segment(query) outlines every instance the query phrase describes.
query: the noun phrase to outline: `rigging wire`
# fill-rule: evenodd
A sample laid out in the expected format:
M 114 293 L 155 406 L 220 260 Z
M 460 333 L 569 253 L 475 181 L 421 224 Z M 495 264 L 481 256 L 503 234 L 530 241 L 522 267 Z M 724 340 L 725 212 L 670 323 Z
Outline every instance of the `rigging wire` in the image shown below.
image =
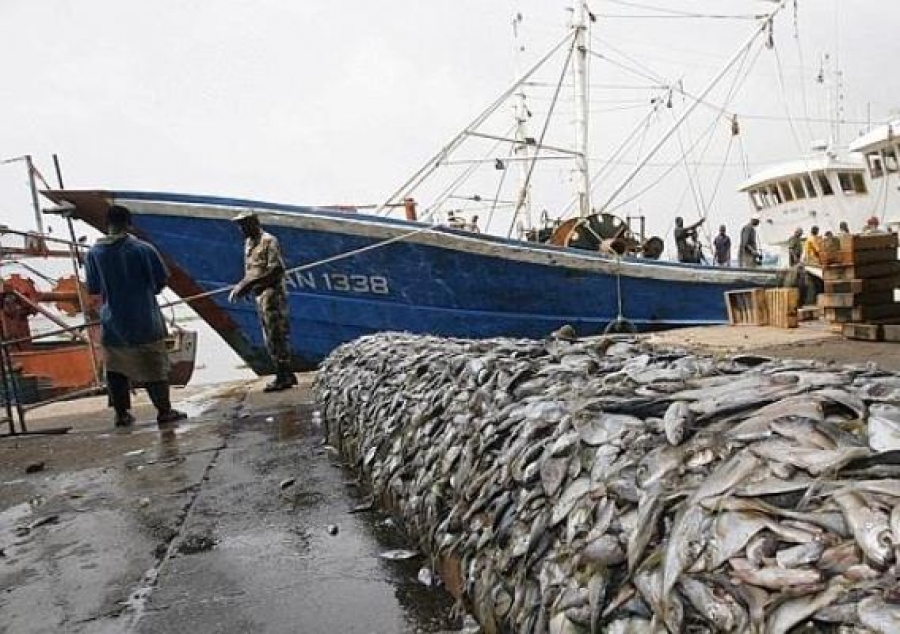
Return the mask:
M 608 2 L 615 5 L 655 12 L 661 14 L 657 16 L 646 15 L 634 17 L 677 18 L 710 19 L 736 20 L 757 20 L 766 17 L 765 14 L 719 14 L 695 12 L 659 7 L 629 0 L 605 0 Z M 611 16 L 603 16 L 606 17 L 622 17 L 616 13 Z

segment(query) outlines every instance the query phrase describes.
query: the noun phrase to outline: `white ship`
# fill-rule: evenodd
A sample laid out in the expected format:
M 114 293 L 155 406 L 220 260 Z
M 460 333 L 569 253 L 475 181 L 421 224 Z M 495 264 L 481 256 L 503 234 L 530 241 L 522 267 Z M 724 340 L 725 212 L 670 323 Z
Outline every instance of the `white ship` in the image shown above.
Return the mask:
M 869 215 L 878 218 L 881 227 L 895 232 L 900 231 L 900 163 L 897 156 L 900 151 L 900 141 L 896 133 L 900 127 L 900 119 L 875 129 L 864 135 L 851 144 L 850 149 L 863 158 L 869 180 L 869 192 L 868 207 Z

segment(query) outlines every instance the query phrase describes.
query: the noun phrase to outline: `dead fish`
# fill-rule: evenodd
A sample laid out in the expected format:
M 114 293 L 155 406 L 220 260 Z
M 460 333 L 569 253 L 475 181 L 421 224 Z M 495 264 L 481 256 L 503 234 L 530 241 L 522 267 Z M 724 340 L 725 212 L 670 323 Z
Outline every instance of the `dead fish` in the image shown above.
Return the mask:
M 822 592 L 814 596 L 807 595 L 785 601 L 773 610 L 768 618 L 766 631 L 770 634 L 786 634 L 795 626 L 806 620 L 818 611 L 832 604 L 846 591 L 843 584 L 836 582 L 831 584 Z
M 635 569 L 647 545 L 655 534 L 660 515 L 663 509 L 661 490 L 656 486 L 642 493 L 639 503 L 635 529 L 631 531 L 628 539 L 627 550 L 628 568 L 632 573 Z
M 551 457 L 541 460 L 539 469 L 541 481 L 545 495 L 549 498 L 553 497 L 557 494 L 565 479 L 568 472 L 570 457 Z
M 379 556 L 384 559 L 394 561 L 399 561 L 408 560 L 420 556 L 418 552 L 416 551 L 404 549 L 394 549 L 381 552 Z
M 825 545 L 820 541 L 815 541 L 780 550 L 776 553 L 775 557 L 779 566 L 783 568 L 792 568 L 814 563 L 820 558 L 825 549 Z
M 892 542 L 892 536 L 887 515 L 870 507 L 858 494 L 851 492 L 841 492 L 834 495 L 833 499 L 841 509 L 857 543 L 868 559 L 881 568 L 885 567 L 893 557 Z
M 806 568 L 799 568 L 787 569 L 775 567 L 768 567 L 754 568 L 750 566 L 745 567 L 736 567 L 732 564 L 733 570 L 732 575 L 742 582 L 765 588 L 776 590 L 783 590 L 795 586 L 806 586 L 815 584 L 822 580 L 821 573 L 817 570 Z
M 726 593 L 727 600 L 718 596 L 708 584 L 686 577 L 679 582 L 683 595 L 694 607 L 702 618 L 710 623 L 717 632 L 745 632 L 748 624 L 748 615 L 730 595 Z
M 900 450 L 900 407 L 886 404 L 875 404 L 870 407 L 867 427 L 869 447 L 874 451 L 881 452 Z
M 707 543 L 711 518 L 703 508 L 698 505 L 689 504 L 678 515 L 671 530 L 664 554 L 661 592 L 664 597 L 668 597 L 682 573 L 695 562 Z
M 555 526 L 565 519 L 577 503 L 582 498 L 587 494 L 591 487 L 591 483 L 589 477 L 582 477 L 570 483 L 565 489 L 554 506 L 552 512 L 550 522 L 550 526 Z
M 666 411 L 663 419 L 666 438 L 671 445 L 676 446 L 682 442 L 686 433 L 686 429 L 693 423 L 693 415 L 690 409 L 688 401 L 675 401 L 670 405 Z
M 718 515 L 713 523 L 712 536 L 705 555 L 706 559 L 706 568 L 711 570 L 716 569 L 745 549 L 750 540 L 767 526 L 769 519 L 760 513 L 741 511 L 726 511 Z
M 883 599 L 877 596 L 869 596 L 859 602 L 857 610 L 862 625 L 880 634 L 893 634 L 900 631 L 900 605 L 886 603 Z

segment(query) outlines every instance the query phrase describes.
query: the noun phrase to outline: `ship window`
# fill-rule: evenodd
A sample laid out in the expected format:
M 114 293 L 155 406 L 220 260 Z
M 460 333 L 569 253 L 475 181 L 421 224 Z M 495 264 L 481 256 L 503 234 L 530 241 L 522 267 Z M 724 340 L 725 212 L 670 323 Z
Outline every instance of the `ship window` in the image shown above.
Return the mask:
M 852 174 L 845 172 L 838 172 L 838 179 L 841 190 L 844 194 L 852 194 L 853 192 Z
M 794 197 L 789 182 L 779 182 L 779 188 L 782 194 L 784 201 L 789 202 L 794 200 Z
M 872 152 L 865 155 L 872 179 L 876 179 L 881 178 L 884 174 L 884 173 L 882 160 L 878 152 Z
M 887 172 L 894 173 L 898 172 L 900 169 L 900 163 L 899 165 L 896 151 L 894 148 L 889 148 L 884 151 L 884 166 Z
M 796 199 L 801 200 L 806 198 L 806 193 L 803 186 L 802 180 L 799 178 L 791 179 L 790 184 L 793 191 L 793 194 Z
M 814 187 L 812 179 L 808 174 L 803 176 L 803 181 L 805 185 L 808 195 L 808 197 L 813 198 L 817 197 L 817 193 Z
M 749 193 L 752 204 L 755 210 L 760 211 L 764 206 L 763 200 L 760 195 L 760 191 L 756 190 L 750 190 Z
M 781 204 L 783 201 L 781 193 L 776 185 L 770 185 L 770 193 L 772 197 L 775 201 L 775 204 Z
M 834 191 L 829 180 L 827 173 L 823 172 L 816 172 L 816 176 L 823 194 L 823 196 L 830 196 L 834 194 Z
M 867 194 L 867 189 L 866 184 L 862 173 L 853 173 L 853 183 L 854 191 L 858 194 Z

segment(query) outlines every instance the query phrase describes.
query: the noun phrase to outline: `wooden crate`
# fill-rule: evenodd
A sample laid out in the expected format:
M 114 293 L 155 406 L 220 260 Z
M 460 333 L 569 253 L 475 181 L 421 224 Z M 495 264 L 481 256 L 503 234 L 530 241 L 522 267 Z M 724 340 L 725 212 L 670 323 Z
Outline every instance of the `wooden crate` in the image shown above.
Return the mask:
M 768 318 L 766 298 L 766 289 L 757 288 L 753 289 L 744 289 L 725 292 L 725 301 L 730 325 L 741 326 L 745 325 L 760 326 L 768 324 Z
M 798 320 L 799 292 L 797 288 L 778 288 L 774 289 L 766 289 L 765 293 L 768 321 L 769 325 L 782 328 L 798 328 Z
M 823 307 L 830 308 L 881 305 L 885 305 L 893 303 L 894 299 L 894 290 L 886 290 L 867 293 L 837 293 L 823 294 Z
M 845 338 L 849 339 L 869 341 L 882 341 L 883 335 L 882 325 L 876 324 L 846 323 L 842 325 L 842 334 Z
M 900 261 L 893 261 L 891 262 L 883 262 L 868 264 L 846 264 L 829 266 L 823 269 L 823 276 L 825 281 L 838 281 L 890 277 L 896 277 L 900 276 Z
M 900 240 L 898 240 L 898 234 L 892 233 L 877 233 L 873 234 L 860 234 L 844 235 L 840 236 L 840 250 L 847 252 L 859 252 L 873 250 L 890 249 L 892 248 L 896 250 L 900 244 Z
M 858 251 L 839 250 L 835 251 L 823 252 L 822 257 L 822 262 L 826 267 L 840 265 L 862 265 L 896 261 L 898 257 L 896 248 L 883 248 Z
M 864 279 L 840 280 L 833 280 L 825 281 L 824 288 L 826 294 L 845 293 L 867 293 L 879 291 L 892 290 L 900 288 L 900 276 L 888 277 Z
M 865 323 L 888 319 L 900 318 L 900 303 L 891 303 L 891 304 L 867 306 L 832 308 L 824 308 L 826 320 L 836 323 Z
M 882 327 L 883 337 L 884 341 L 891 342 L 900 342 L 900 325 L 896 324 L 884 324 Z

